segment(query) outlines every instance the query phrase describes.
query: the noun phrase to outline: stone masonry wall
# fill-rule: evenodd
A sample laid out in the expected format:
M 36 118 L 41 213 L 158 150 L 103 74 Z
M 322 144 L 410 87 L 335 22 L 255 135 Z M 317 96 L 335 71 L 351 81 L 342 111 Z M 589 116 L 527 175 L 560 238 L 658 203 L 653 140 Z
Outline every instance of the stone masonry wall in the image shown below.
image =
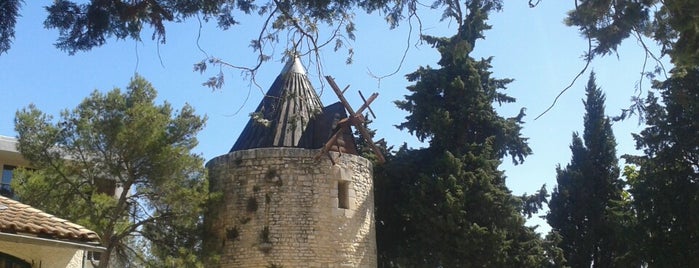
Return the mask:
M 369 161 L 356 155 L 332 153 L 335 165 L 325 156 L 317 161 L 313 159 L 318 150 L 294 148 L 261 148 L 235 152 L 215 158 L 207 163 L 211 177 L 211 190 L 221 192 L 221 200 L 212 206 L 212 211 L 207 217 L 206 222 L 209 234 L 205 243 L 208 250 L 219 253 L 218 267 L 376 267 L 376 250 L 373 205 L 372 167 Z

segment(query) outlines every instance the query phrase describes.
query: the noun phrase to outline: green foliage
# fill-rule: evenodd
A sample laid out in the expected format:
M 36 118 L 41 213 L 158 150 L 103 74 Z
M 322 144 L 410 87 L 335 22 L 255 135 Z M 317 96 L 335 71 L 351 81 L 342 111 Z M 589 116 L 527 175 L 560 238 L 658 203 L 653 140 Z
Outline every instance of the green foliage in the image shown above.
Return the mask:
M 587 98 L 584 102 L 586 112 L 584 116 L 584 130 L 582 139 L 577 133 L 573 133 L 573 140 L 571 145 L 572 159 L 565 168 L 557 167 L 557 185 L 553 192 L 549 205 L 550 211 L 546 217 L 555 234 L 560 236 L 560 245 L 569 267 L 599 267 L 627 267 L 638 266 L 639 262 L 629 257 L 630 247 L 628 237 L 623 234 L 634 228 L 633 216 L 628 205 L 628 200 L 623 199 L 623 182 L 619 178 L 618 161 L 616 155 L 616 142 L 611 127 L 610 121 L 606 116 L 604 110 L 605 97 L 600 88 L 596 85 L 594 73 L 591 73 L 586 89 Z
M 476 60 L 469 56 L 478 38 L 482 38 L 482 32 L 490 27 L 485 23 L 487 13 L 500 7 L 489 1 L 469 1 L 467 18 L 458 17 L 462 23 L 456 36 L 449 38 L 423 37 L 426 41 L 435 46 L 442 56 L 439 69 L 421 68 L 407 77 L 415 82 L 405 100 L 396 102 L 398 107 L 410 113 L 399 127 L 430 143 L 430 148 L 409 150 L 404 144 L 384 165 L 377 168 L 375 175 L 378 255 L 380 267 L 541 267 L 548 263 L 543 242 L 533 228 L 525 227 L 522 212 L 523 200 L 512 195 L 505 185 L 505 176 L 498 168 L 502 158 L 509 153 L 518 164 L 532 151 L 519 133 L 522 114 L 515 118 L 503 118 L 494 111 L 493 103 L 513 102 L 514 99 L 500 92 L 510 80 L 490 78 L 490 59 Z
M 640 250 L 649 267 L 699 267 L 699 239 L 699 184 L 699 134 L 699 124 L 697 120 L 699 114 L 699 69 L 675 69 L 671 78 L 655 85 L 662 97 L 662 104 L 653 93 L 646 98 L 647 126 L 641 133 L 634 135 L 637 148 L 645 153 L 641 156 L 623 156 L 630 162 L 636 165 L 638 169 L 628 171 L 633 199 L 632 203 L 637 212 L 640 237 L 643 241 Z
M 544 240 L 543 246 L 548 261 L 542 267 L 558 268 L 569 267 L 565 265 L 566 260 L 564 250 L 559 247 L 562 241 L 561 235 L 557 231 L 552 231 L 547 234 Z
M 593 50 L 593 55 L 603 55 L 615 52 L 618 45 L 632 34 L 634 30 L 638 30 L 645 26 L 650 18 L 650 8 L 658 1 L 620 1 L 613 3 L 609 1 L 589 0 L 583 0 L 576 4 L 576 8 L 570 12 L 566 22 L 570 26 L 579 26 L 584 35 L 597 41 L 597 45 Z
M 182 22 L 197 15 L 205 21 L 214 20 L 222 30 L 226 30 L 240 23 L 238 17 L 251 14 L 267 17 L 267 22 L 260 28 L 262 32 L 268 31 L 269 35 L 252 41 L 251 46 L 256 52 L 264 46 L 264 42 L 276 40 L 281 30 L 292 29 L 298 30 L 305 36 L 316 32 L 319 22 L 345 31 L 347 39 L 353 40 L 355 28 L 352 20 L 355 9 L 361 9 L 369 13 L 377 11 L 383 13 L 386 20 L 392 28 L 404 19 L 406 8 L 415 9 L 415 2 L 404 0 L 332 0 L 321 1 L 303 0 L 273 0 L 258 2 L 251 0 L 213 0 L 191 1 L 172 0 L 128 1 L 115 0 L 89 1 L 58 0 L 46 7 L 48 15 L 44 23 L 45 27 L 58 29 L 59 36 L 55 46 L 71 54 L 81 51 L 86 51 L 104 44 L 111 38 L 140 40 L 142 31 L 148 27 L 153 29 L 152 38 L 162 43 L 166 42 L 166 23 L 171 22 Z M 343 38 L 337 38 L 334 43 L 336 50 L 343 45 Z M 17 6 L 17 0 L 9 2 L 10 7 Z M 262 62 L 269 56 L 260 54 Z M 6 28 L 13 29 L 13 23 Z
M 630 36 L 638 37 L 645 36 L 654 40 L 663 47 L 663 53 L 671 56 L 673 64 L 680 67 L 690 67 L 699 65 L 699 19 L 696 15 L 699 11 L 699 2 L 692 0 L 673 0 L 661 1 L 655 0 L 633 1 L 583 0 L 576 2 L 576 8 L 569 13 L 566 23 L 571 26 L 577 26 L 583 35 L 592 39 L 596 44 L 590 57 L 615 53 L 619 44 Z
M 547 199 L 549 196 L 548 192 L 546 188 L 546 185 L 542 185 L 542 186 L 537 192 L 532 195 L 524 194 L 520 197 L 522 203 L 521 208 L 522 206 L 521 213 L 527 217 L 527 219 L 531 218 L 535 214 L 539 212 L 539 211 L 543 209 L 543 204 L 548 202 Z
M 175 113 L 168 103 L 155 105 L 156 90 L 142 77 L 137 76 L 131 80 L 126 92 L 115 89 L 106 93 L 94 92 L 74 109 L 62 111 L 56 123 L 50 115 L 42 112 L 32 105 L 16 113 L 15 128 L 19 135 L 18 149 L 31 164 L 34 170 L 21 172 L 13 186 L 20 200 L 50 213 L 76 222 L 98 232 L 107 251 L 99 265 L 105 267 L 125 262 L 150 264 L 181 263 L 197 264 L 196 255 L 200 241 L 200 216 L 208 199 L 208 188 L 202 158 L 190 152 L 197 143 L 195 136 L 203 127 L 205 119 L 195 115 L 193 108 L 187 105 Z M 151 251 L 143 251 L 139 246 L 146 246 Z
M 375 167 L 379 165 L 378 160 L 376 153 L 373 148 L 369 143 L 362 135 L 359 129 L 355 128 L 353 134 L 355 141 L 357 149 L 358 155 L 359 155 L 371 161 Z M 374 142 L 374 146 L 381 152 L 383 156 L 389 155 L 393 147 L 387 145 L 387 142 L 383 139 L 377 140 L 379 141 Z M 376 130 L 369 127 L 373 121 L 369 118 L 369 114 L 368 113 L 364 115 L 365 120 L 362 124 L 372 139 L 375 138 Z
M 296 50 L 304 39 L 314 45 L 311 50 L 330 44 L 337 50 L 345 46 L 345 41 L 355 39 L 354 12 L 360 10 L 368 13 L 377 12 L 383 15 L 388 25 L 393 28 L 426 4 L 412 0 L 270 0 L 259 2 L 251 0 L 203 0 L 199 1 L 169 0 L 130 1 L 114 0 L 87 1 L 57 0 L 45 8 L 48 14 L 44 24 L 46 28 L 58 29 L 59 38 L 55 44 L 58 48 L 71 54 L 101 46 L 111 38 L 141 40 L 142 30 L 152 28 L 151 38 L 162 43 L 166 42 L 166 28 L 168 23 L 181 23 L 195 17 L 208 21 L 215 21 L 222 30 L 227 30 L 240 23 L 239 17 L 255 14 L 266 18 L 264 25 L 260 26 L 260 38 L 250 41 L 250 45 L 258 54 L 258 65 L 270 58 L 263 50 L 270 43 L 279 42 L 282 31 L 292 32 L 287 49 Z M 695 14 L 699 12 L 699 2 L 692 0 L 645 0 L 641 1 L 575 0 L 576 7 L 568 13 L 566 24 L 579 28 L 580 33 L 591 39 L 594 46 L 587 58 L 615 53 L 618 46 L 629 37 L 637 38 L 644 37 L 651 38 L 663 47 L 663 54 L 669 54 L 675 67 L 691 67 L 699 64 L 699 19 Z M 6 52 L 10 47 L 22 0 L 4 0 L 0 5 L 0 53 Z M 428 8 L 443 8 L 443 19 L 463 17 L 459 1 L 434 0 Z M 204 72 L 209 64 L 226 64 L 216 58 L 208 58 L 194 65 L 196 70 Z M 321 24 L 335 29 L 328 40 L 318 40 L 318 30 Z M 203 84 L 215 88 L 220 88 L 223 82 L 223 74 L 218 74 Z M 495 9 L 502 8 L 502 0 L 490 0 L 483 3 Z M 351 62 L 353 51 L 349 48 L 347 62 Z M 540 1 L 530 1 L 530 6 L 536 6 Z
M 352 62 L 353 49 L 347 46 L 347 42 L 355 39 L 355 12 L 377 13 L 384 18 L 390 28 L 396 27 L 406 19 L 414 17 L 419 7 L 424 6 L 429 9 L 444 8 L 443 19 L 460 14 L 459 2 L 436 0 L 429 7 L 415 0 L 268 0 L 264 1 L 244 0 L 146 0 L 136 1 L 108 0 L 92 1 L 56 0 L 44 8 L 48 14 L 44 22 L 45 28 L 58 30 L 58 39 L 53 45 L 71 55 L 81 51 L 87 51 L 100 46 L 113 39 L 121 40 L 126 39 L 141 41 L 142 32 L 148 28 L 152 29 L 151 38 L 165 44 L 168 24 L 185 22 L 189 19 L 195 18 L 206 22 L 215 21 L 221 30 L 228 30 L 240 23 L 239 18 L 252 15 L 263 17 L 264 24 L 260 25 L 258 38 L 250 40 L 250 46 L 258 55 L 257 66 L 243 69 L 253 73 L 261 64 L 271 58 L 267 49 L 280 41 L 286 42 L 286 53 L 294 53 L 304 50 L 318 53 L 320 48 L 331 45 L 335 51 L 343 48 L 347 50 L 347 64 Z M 21 0 L 6 0 L 0 6 L 0 49 L 0 53 L 9 49 L 13 36 L 15 23 Z M 208 57 L 193 65 L 195 71 L 204 72 L 209 65 L 230 65 L 215 57 Z M 220 88 L 224 82 L 223 73 L 219 73 L 202 84 L 215 89 Z M 330 28 L 329 34 L 325 36 L 319 32 L 324 28 Z M 501 7 L 501 0 L 486 1 Z
M 428 149 L 410 150 L 403 148 L 376 173 L 377 238 L 380 267 L 541 267 L 545 260 L 542 242 L 533 229 L 524 226 L 524 219 L 519 213 L 520 200 L 512 195 L 504 184 L 504 176 L 497 168 L 498 161 L 472 154 L 456 157 L 448 151 L 438 154 Z
M 19 16 L 19 11 L 22 4 L 22 0 L 4 0 L 0 2 L 0 54 L 6 52 L 10 49 L 12 41 L 15 33 L 14 29 L 16 21 Z
M 520 136 L 521 125 L 524 114 L 524 109 L 515 117 L 505 119 L 497 115 L 492 103 L 512 103 L 515 99 L 501 92 L 512 79 L 502 79 L 490 78 L 491 58 L 475 60 L 468 56 L 475 46 L 476 39 L 483 37 L 482 32 L 491 27 L 484 22 L 490 9 L 495 9 L 494 4 L 488 2 L 482 7 L 478 7 L 481 1 L 472 1 L 470 11 L 456 36 L 450 38 L 422 37 L 426 42 L 437 48 L 442 56 L 439 62 L 441 69 L 433 69 L 429 67 L 421 67 L 415 72 L 407 75 L 408 80 L 417 83 L 407 88 L 412 94 L 406 96 L 406 100 L 395 102 L 398 107 L 410 113 L 404 122 L 398 125 L 398 129 L 406 129 L 421 141 L 429 140 L 431 147 L 437 150 L 450 150 L 458 155 L 471 151 L 485 149 L 480 145 L 488 143 L 492 145 L 489 149 L 479 152 L 490 154 L 489 158 L 498 159 L 509 154 L 515 164 L 522 163 L 525 156 L 532 152 L 526 144 L 527 139 Z

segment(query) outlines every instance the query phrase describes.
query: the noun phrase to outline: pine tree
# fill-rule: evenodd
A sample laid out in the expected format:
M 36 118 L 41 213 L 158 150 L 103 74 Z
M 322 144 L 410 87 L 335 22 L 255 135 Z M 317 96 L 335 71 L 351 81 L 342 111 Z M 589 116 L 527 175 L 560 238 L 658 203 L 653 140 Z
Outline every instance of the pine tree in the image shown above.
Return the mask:
M 30 162 L 33 169 L 20 172 L 12 186 L 20 200 L 50 213 L 83 225 L 98 233 L 106 250 L 101 256 L 100 267 L 124 267 L 128 264 L 159 267 L 196 267 L 199 262 L 195 257 L 199 248 L 201 215 L 208 199 L 208 189 L 202 158 L 190 151 L 197 145 L 196 133 L 202 129 L 205 119 L 196 115 L 193 108 L 187 105 L 173 115 L 173 108 L 167 103 L 158 106 L 154 103 L 157 93 L 150 83 L 136 75 L 125 92 L 115 89 L 107 93 L 94 92 L 71 111 L 62 111 L 59 122 L 53 122 L 52 117 L 31 106 L 16 113 L 15 128 L 19 135 L 19 150 Z
M 406 77 L 415 84 L 407 88 L 410 93 L 403 101 L 396 101 L 398 107 L 409 112 L 405 122 L 398 125 L 423 141 L 429 141 L 429 149 L 408 149 L 405 145 L 376 172 L 377 236 L 380 266 L 391 267 L 542 267 L 546 262 L 542 241 L 532 228 L 524 226 L 522 199 L 512 195 L 505 183 L 505 175 L 498 168 L 502 158 L 509 154 L 517 164 L 532 152 L 520 133 L 522 113 L 512 118 L 503 118 L 494 110 L 493 103 L 514 103 L 514 99 L 501 92 L 511 80 L 491 78 L 491 59 L 476 60 L 469 56 L 476 42 L 489 27 L 485 22 L 489 12 L 499 8 L 499 1 L 467 1 L 468 13 L 466 18 L 458 18 L 461 23 L 457 34 L 450 38 L 422 37 L 441 53 L 440 68 L 423 67 Z
M 557 185 L 549 202 L 550 211 L 546 217 L 554 232 L 558 233 L 562 239 L 560 245 L 564 252 L 568 265 L 572 267 L 590 267 L 591 263 L 595 267 L 620 267 L 627 253 L 622 240 L 616 236 L 617 224 L 612 219 L 616 218 L 610 213 L 621 211 L 616 207 L 621 204 L 623 183 L 619 176 L 618 160 L 616 156 L 616 142 L 611 127 L 610 120 L 606 117 L 604 109 L 605 96 L 596 84 L 594 72 L 590 76 L 586 89 L 584 128 L 582 139 L 578 133 L 573 134 L 571 146 L 572 157 L 570 162 L 565 168 L 557 167 Z
M 646 100 L 647 126 L 640 134 L 634 135 L 638 149 L 643 149 L 644 156 L 625 156 L 626 159 L 639 167 L 630 186 L 633 197 L 633 204 L 638 213 L 639 229 L 642 235 L 643 242 L 640 249 L 649 267 L 699 267 L 699 191 L 699 109 L 699 69 L 675 69 L 671 78 L 655 85 L 662 95 L 662 105 L 654 94 L 650 94 Z

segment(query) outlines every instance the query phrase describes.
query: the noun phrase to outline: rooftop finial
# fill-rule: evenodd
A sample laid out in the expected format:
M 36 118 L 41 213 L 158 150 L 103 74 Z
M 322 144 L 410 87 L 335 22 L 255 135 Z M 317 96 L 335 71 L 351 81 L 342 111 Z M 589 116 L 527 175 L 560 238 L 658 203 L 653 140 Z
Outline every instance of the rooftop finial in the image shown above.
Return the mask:
M 302 64 L 298 55 L 294 53 L 295 54 L 291 55 L 289 60 L 286 64 L 284 68 L 282 70 L 280 74 L 285 74 L 290 72 L 293 73 L 306 74 L 306 71 Z
M 314 143 L 319 139 L 314 136 L 315 130 L 314 122 L 317 114 L 324 109 L 317 94 L 313 88 L 298 57 L 290 55 L 286 64 L 269 89 L 235 143 L 230 152 L 255 148 L 284 147 L 311 148 L 317 148 Z

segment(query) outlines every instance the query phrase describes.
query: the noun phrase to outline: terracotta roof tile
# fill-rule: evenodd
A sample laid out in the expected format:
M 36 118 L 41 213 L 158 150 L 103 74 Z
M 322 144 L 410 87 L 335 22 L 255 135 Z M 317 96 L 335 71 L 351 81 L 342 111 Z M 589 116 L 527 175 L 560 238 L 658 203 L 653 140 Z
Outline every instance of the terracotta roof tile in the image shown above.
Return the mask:
M 23 234 L 29 234 L 48 238 L 68 240 L 82 242 L 99 242 L 101 238 L 94 232 L 84 227 L 44 212 L 30 206 L 0 195 L 0 232 Z

